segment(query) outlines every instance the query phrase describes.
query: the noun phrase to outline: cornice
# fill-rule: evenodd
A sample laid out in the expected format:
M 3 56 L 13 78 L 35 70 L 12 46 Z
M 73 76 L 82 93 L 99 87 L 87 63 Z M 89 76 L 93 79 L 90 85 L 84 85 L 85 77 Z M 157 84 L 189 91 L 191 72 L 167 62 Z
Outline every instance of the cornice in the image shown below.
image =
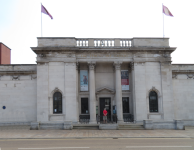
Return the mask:
M 0 71 L 0 75 L 28 75 L 35 74 L 38 72 L 34 71 Z
M 105 48 L 101 47 L 31 47 L 32 50 L 37 54 L 52 52 L 83 52 L 87 51 L 96 52 L 101 52 L 99 51 L 106 52 L 138 52 L 157 52 L 155 51 L 164 52 L 168 52 L 172 53 L 176 48 L 177 47 L 131 47 L 127 48 L 117 47 L 109 47 Z
M 194 74 L 194 70 L 172 70 L 172 73 L 177 74 Z

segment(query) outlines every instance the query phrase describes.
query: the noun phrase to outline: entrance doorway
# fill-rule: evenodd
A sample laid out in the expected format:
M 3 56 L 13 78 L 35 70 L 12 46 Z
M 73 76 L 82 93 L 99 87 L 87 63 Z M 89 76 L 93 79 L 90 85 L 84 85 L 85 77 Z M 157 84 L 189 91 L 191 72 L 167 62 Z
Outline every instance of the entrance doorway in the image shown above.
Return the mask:
M 100 121 L 103 121 L 103 111 L 105 107 L 107 111 L 107 120 L 108 122 L 111 121 L 111 98 L 100 98 Z

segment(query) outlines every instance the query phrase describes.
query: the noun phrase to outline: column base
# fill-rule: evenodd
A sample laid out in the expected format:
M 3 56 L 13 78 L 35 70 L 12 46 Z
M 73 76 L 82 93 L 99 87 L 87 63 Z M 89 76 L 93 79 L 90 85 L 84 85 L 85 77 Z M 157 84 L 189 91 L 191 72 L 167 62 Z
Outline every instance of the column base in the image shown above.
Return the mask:
M 92 120 L 88 123 L 91 124 L 96 124 L 98 123 L 94 120 Z
M 120 124 L 124 123 L 124 121 L 122 120 L 117 120 L 117 123 Z

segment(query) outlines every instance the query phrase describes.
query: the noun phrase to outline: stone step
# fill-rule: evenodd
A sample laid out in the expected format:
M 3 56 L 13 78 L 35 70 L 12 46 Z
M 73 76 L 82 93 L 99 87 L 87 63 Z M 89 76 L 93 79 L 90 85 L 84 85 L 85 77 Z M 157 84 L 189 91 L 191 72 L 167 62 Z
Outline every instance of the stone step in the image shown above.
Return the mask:
M 86 130 L 98 130 L 99 129 L 99 125 L 95 125 L 83 124 L 84 125 L 80 124 L 78 125 L 73 125 L 73 129 Z
M 119 125 L 118 129 L 119 127 L 119 130 L 144 130 L 144 129 L 143 125 L 136 125 L 132 124 L 134 125 Z
M 130 128 L 137 127 L 143 127 L 143 125 L 118 125 L 121 127 L 132 127 Z
M 185 126 L 185 130 L 194 130 L 194 126 Z

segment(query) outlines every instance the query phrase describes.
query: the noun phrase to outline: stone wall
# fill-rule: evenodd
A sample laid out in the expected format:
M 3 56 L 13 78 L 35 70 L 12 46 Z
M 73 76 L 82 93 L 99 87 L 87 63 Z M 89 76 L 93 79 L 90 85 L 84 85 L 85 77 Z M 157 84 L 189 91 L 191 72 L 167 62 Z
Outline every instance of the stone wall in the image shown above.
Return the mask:
M 36 121 L 36 115 L 37 115 L 36 111 L 37 105 L 36 100 L 37 88 L 36 69 L 36 65 L 1 65 L 0 68 L 0 123 L 7 122 L 27 122 Z M 5 106 L 5 109 L 3 109 L 3 106 Z
M 194 93 L 194 65 L 185 65 L 181 64 L 179 65 L 172 65 L 173 77 L 172 83 L 173 87 L 173 91 L 174 107 L 175 118 L 178 119 L 185 120 L 185 124 L 188 125 L 191 123 L 193 126 L 192 119 L 194 122 Z
M 96 64 L 95 77 L 95 84 L 96 82 L 95 86 L 97 90 L 98 89 L 104 87 L 108 87 L 112 89 L 115 89 L 115 82 L 114 71 L 113 64 L 109 63 L 98 63 Z

